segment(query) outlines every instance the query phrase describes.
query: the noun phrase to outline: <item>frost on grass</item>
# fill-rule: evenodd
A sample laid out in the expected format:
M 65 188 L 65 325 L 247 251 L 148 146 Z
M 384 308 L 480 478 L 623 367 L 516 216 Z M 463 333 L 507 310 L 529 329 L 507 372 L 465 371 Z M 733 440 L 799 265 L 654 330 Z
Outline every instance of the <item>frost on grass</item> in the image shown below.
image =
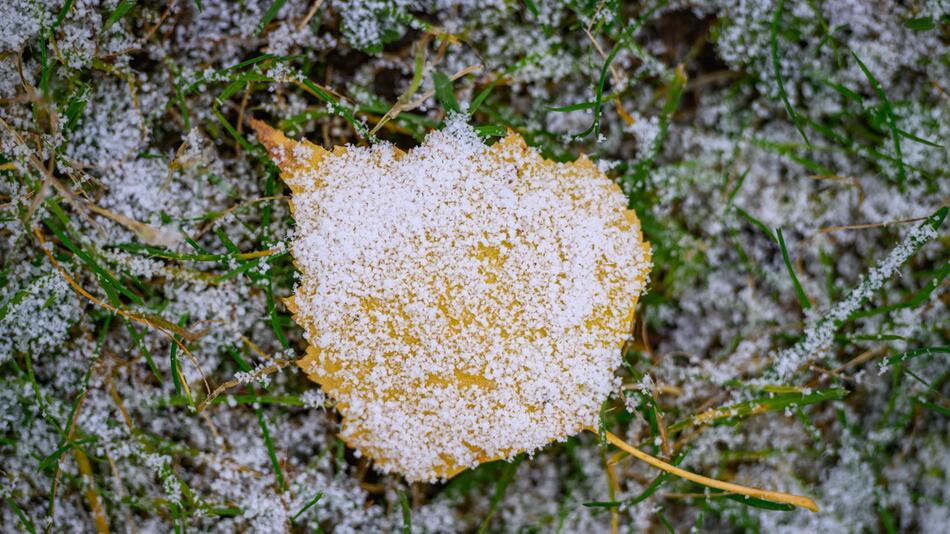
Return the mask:
M 805 329 L 802 340 L 794 346 L 777 354 L 774 361 L 774 373 L 768 379 L 788 380 L 791 374 L 803 364 L 818 357 L 821 351 L 826 349 L 833 340 L 834 334 L 844 321 L 848 319 L 896 273 L 899 269 L 922 245 L 938 236 L 937 228 L 946 216 L 946 209 L 941 216 L 934 216 L 916 227 L 884 258 L 874 266 L 853 290 Z
M 6 285 L 0 292 L 0 364 L 17 352 L 28 351 L 40 354 L 61 346 L 69 340 L 69 329 L 80 319 L 82 304 L 78 301 L 66 282 L 58 273 L 41 267 L 24 269 L 15 273 L 9 273 Z
M 111 531 L 260 531 L 390 532 L 403 526 L 398 492 L 409 494 L 414 532 L 476 531 L 494 509 L 488 531 L 609 531 L 615 514 L 619 529 L 776 532 L 943 531 L 950 520 L 947 354 L 935 350 L 906 360 L 890 358 L 917 349 L 948 346 L 946 227 L 893 272 L 828 340 L 820 318 L 842 307 L 917 224 L 950 199 L 950 170 L 946 1 L 790 1 L 732 0 L 650 2 L 275 0 L 154 2 L 13 0 L 0 5 L 0 316 L 0 531 L 88 532 L 97 528 L 88 494 L 98 495 Z M 499 487 L 508 463 L 486 463 L 447 483 L 407 487 L 402 476 L 379 474 L 335 437 L 341 427 L 328 392 L 289 370 L 231 388 L 198 414 L 172 376 L 174 367 L 198 403 L 205 397 L 204 375 L 212 389 L 289 351 L 303 355 L 308 341 L 283 303 L 300 280 L 283 243 L 293 243 L 295 226 L 284 197 L 290 195 L 247 129 L 251 115 L 326 147 L 367 142 L 363 136 L 420 75 L 419 102 L 376 132 L 403 149 L 419 145 L 443 121 L 445 108 L 433 91 L 435 70 L 451 76 L 474 64 L 482 67 L 451 83 L 461 110 L 482 101 L 471 122 L 491 134 L 513 128 L 550 160 L 572 161 L 585 152 L 623 189 L 654 249 L 654 271 L 618 376 L 624 396 L 606 401 L 603 420 L 612 431 L 661 457 L 656 414 L 666 423 L 671 455 L 689 451 L 680 466 L 750 484 L 806 494 L 819 501 L 823 514 L 762 510 L 723 497 L 692 498 L 695 488 L 673 478 L 636 503 L 657 472 L 627 459 L 615 464 L 615 487 L 593 435 L 553 443 L 518 465 L 508 489 Z M 840 399 L 695 426 L 696 414 L 746 401 L 830 390 L 851 391 Z M 158 329 L 120 317 L 78 295 L 46 258 L 50 250 L 76 283 L 102 302 L 117 300 L 126 312 L 183 325 L 192 359 Z M 811 308 L 804 310 L 774 237 L 781 227 L 790 259 Z M 681 100 L 667 105 L 678 65 L 687 77 Z M 760 375 L 779 361 L 788 369 L 784 382 Z M 600 135 L 575 136 L 590 126 L 599 110 Z M 805 143 L 783 101 L 783 91 L 809 141 Z M 46 176 L 47 170 L 75 197 L 74 202 Z M 77 451 L 85 453 L 92 474 L 82 472 Z M 583 504 L 620 500 L 616 510 Z M 289 523 L 317 493 L 323 497 Z
M 530 451 L 596 425 L 600 406 L 616 385 L 613 372 L 620 364 L 619 348 L 627 337 L 637 296 L 643 291 L 649 269 L 649 248 L 642 240 L 639 223 L 619 190 L 585 157 L 570 165 L 546 161 L 514 134 L 488 148 L 460 116 L 407 153 L 383 143 L 370 148 L 340 147 L 329 153 L 311 144 L 288 142 L 281 134 L 259 124 L 257 130 L 292 190 L 297 237 L 292 249 L 302 278 L 289 305 L 311 344 L 299 365 L 333 397 L 344 418 L 341 437 L 385 471 L 395 470 L 413 481 L 444 478 L 484 461 Z

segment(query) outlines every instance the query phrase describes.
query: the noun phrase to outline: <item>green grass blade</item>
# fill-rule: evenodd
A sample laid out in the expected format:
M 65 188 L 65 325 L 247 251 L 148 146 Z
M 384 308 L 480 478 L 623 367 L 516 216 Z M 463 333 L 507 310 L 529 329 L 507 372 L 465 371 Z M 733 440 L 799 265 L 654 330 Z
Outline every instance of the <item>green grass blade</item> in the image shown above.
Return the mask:
M 796 508 L 790 504 L 778 503 L 757 498 L 741 495 L 729 494 L 723 496 L 726 498 L 733 501 L 738 502 L 744 505 L 767 510 L 778 511 L 792 511 Z
M 624 505 L 633 506 L 647 499 L 651 496 L 668 480 L 674 476 L 670 473 L 664 472 L 658 475 L 641 493 L 624 501 Z M 684 449 L 671 460 L 671 464 L 678 467 L 689 453 L 689 449 Z
M 446 113 L 458 113 L 460 109 L 453 90 L 452 82 L 449 77 L 440 71 L 433 71 L 433 81 L 435 86 L 436 96 Z
M 923 17 L 913 18 L 905 21 L 904 26 L 909 29 L 916 31 L 927 31 L 936 28 L 936 24 L 932 16 L 927 16 Z
M 503 472 L 496 485 L 494 494 L 491 501 L 489 512 L 483 520 L 478 529 L 478 534 L 483 534 L 487 531 L 496 512 L 499 504 L 517 471 L 518 467 L 525 457 L 523 453 L 513 460 L 508 462 L 504 468 Z
M 291 517 L 291 523 L 295 523 L 298 518 L 317 503 L 323 496 L 323 492 L 319 492 L 309 501 L 297 512 Z
M 868 310 L 861 310 L 852 315 L 852 318 L 857 318 L 868 317 L 881 314 L 888 313 L 895 310 L 905 308 L 913 308 L 923 304 L 929 300 L 932 293 L 943 281 L 950 273 L 950 260 L 940 267 L 933 276 L 929 278 L 927 283 L 909 299 L 902 302 L 879 307 Z
M 496 85 L 498 80 L 496 78 L 475 97 L 472 101 L 468 109 L 469 115 L 473 115 L 479 108 L 492 92 Z
M 795 127 L 807 145 L 811 145 L 801 125 L 801 121 L 798 114 L 793 107 L 789 99 L 784 83 L 784 79 L 781 72 L 781 64 L 778 49 L 778 34 L 781 23 L 782 13 L 784 6 L 784 0 L 779 0 L 775 9 L 770 28 L 770 45 L 772 64 L 774 73 L 776 80 L 779 93 L 787 112 Z
M 36 534 L 36 529 L 34 524 L 30 519 L 10 496 L 5 496 L 4 499 L 7 504 L 13 510 L 24 529 L 31 534 Z
M 950 417 L 950 409 L 928 401 L 921 397 L 916 399 L 917 404 L 945 417 Z
M 619 52 L 627 43 L 632 37 L 636 30 L 658 10 L 667 4 L 669 0 L 661 0 L 653 7 L 647 11 L 632 24 L 628 24 L 614 46 L 608 54 L 603 63 L 595 89 L 594 110 L 594 117 L 593 122 L 589 128 L 582 132 L 576 134 L 576 137 L 583 137 L 593 133 L 595 137 L 599 135 L 604 91 L 610 66 Z
M 104 25 L 102 30 L 103 32 L 107 30 L 116 22 L 120 19 L 136 4 L 136 0 L 122 0 L 111 13 Z
M 738 206 L 734 206 L 734 208 L 738 214 L 751 223 L 755 226 L 762 230 L 771 240 L 776 241 L 777 240 L 771 229 L 766 225 L 755 217 Z
M 937 354 L 950 354 L 950 346 L 935 346 L 933 347 L 927 347 L 910 350 L 892 356 L 883 360 L 882 367 L 886 367 L 892 365 L 902 364 L 908 360 L 924 356 L 929 356 Z
M 272 468 L 277 479 L 281 492 L 287 491 L 287 485 L 276 454 L 267 423 L 266 423 L 262 408 L 260 406 L 255 410 Z
M 275 0 L 267 10 L 258 25 L 254 35 L 257 36 L 261 34 L 265 28 L 277 14 L 287 0 Z
M 877 78 L 870 71 L 857 54 L 852 51 L 852 55 L 862 72 L 868 80 L 881 102 L 882 109 L 892 134 L 896 159 L 898 164 L 898 183 L 903 184 L 906 180 L 906 172 L 901 149 L 900 139 L 901 135 L 897 125 L 897 120 L 892 108 L 891 103 Z
M 848 390 L 841 388 L 831 388 L 806 394 L 798 393 L 783 393 L 759 399 L 747 401 L 710 410 L 670 425 L 667 430 L 671 433 L 679 431 L 694 425 L 713 424 L 730 421 L 768 412 L 782 411 L 791 406 L 804 406 L 823 402 L 840 400 L 849 394 Z
M 777 228 L 776 231 L 777 238 L 786 268 L 792 280 L 793 284 L 799 303 L 803 310 L 807 310 L 811 308 L 811 304 L 798 278 L 789 256 L 783 236 L 781 228 Z
M 411 534 L 412 530 L 412 526 L 411 515 L 412 517 L 411 508 L 406 493 L 400 490 L 398 493 L 399 502 L 402 514 L 402 534 Z

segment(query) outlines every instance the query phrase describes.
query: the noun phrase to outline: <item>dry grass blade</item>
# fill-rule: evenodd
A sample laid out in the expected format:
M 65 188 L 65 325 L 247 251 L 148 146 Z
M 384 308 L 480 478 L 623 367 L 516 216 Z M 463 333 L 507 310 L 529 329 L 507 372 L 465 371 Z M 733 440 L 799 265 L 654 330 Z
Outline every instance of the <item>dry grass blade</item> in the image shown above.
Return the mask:
M 56 270 L 61 274 L 76 293 L 93 303 L 105 309 L 138 323 L 157 330 L 169 337 L 189 358 L 198 370 L 207 391 L 211 391 L 207 379 L 200 365 L 194 355 L 178 337 L 190 340 L 200 339 L 201 334 L 192 333 L 160 317 L 132 312 L 114 306 L 99 299 L 80 286 L 55 258 L 47 246 L 42 234 L 38 229 L 34 229 L 33 233 L 39 243 L 41 249 L 53 265 Z
M 818 508 L 817 504 L 810 498 L 739 485 L 710 478 L 684 470 L 654 457 L 628 444 L 612 433 L 606 431 L 605 435 L 608 442 L 644 462 L 661 470 L 701 485 L 725 491 L 778 503 L 788 504 L 817 512 Z M 591 433 L 598 434 L 597 429 L 587 428 Z
M 848 230 L 855 230 L 877 228 L 887 227 L 896 225 L 913 223 L 922 221 L 927 219 L 929 217 L 919 217 L 917 218 L 889 221 L 878 223 L 870 223 L 849 225 L 833 226 L 821 228 L 814 236 L 821 235 L 833 232 Z
M 120 224 L 133 231 L 140 240 L 149 245 L 156 246 L 173 247 L 181 239 L 177 233 L 157 228 L 98 206 L 92 203 L 86 203 L 89 210 L 108 218 Z
M 276 360 L 275 363 L 260 368 L 240 377 L 228 381 L 220 385 L 212 391 L 209 394 L 202 402 L 197 405 L 197 412 L 203 412 L 211 402 L 221 394 L 229 389 L 258 379 L 262 377 L 276 372 L 295 362 L 291 360 Z

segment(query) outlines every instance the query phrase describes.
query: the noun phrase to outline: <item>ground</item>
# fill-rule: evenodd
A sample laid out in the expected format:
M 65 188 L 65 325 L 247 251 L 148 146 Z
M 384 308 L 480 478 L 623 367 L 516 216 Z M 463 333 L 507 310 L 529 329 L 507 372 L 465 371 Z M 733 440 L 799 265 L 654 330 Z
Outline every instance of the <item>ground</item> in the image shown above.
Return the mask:
M 380 532 L 901 531 L 940 532 L 950 520 L 950 398 L 947 205 L 950 201 L 950 6 L 944 1 L 671 1 L 244 0 L 8 0 L 0 9 L 0 532 L 59 532 Z M 305 355 L 306 341 L 285 302 L 299 282 L 290 251 L 296 228 L 278 170 L 248 125 L 251 117 L 324 147 L 391 143 L 407 151 L 460 115 L 490 145 L 513 130 L 552 161 L 570 162 L 585 154 L 620 186 L 652 246 L 652 269 L 611 395 L 601 408 L 600 425 L 653 455 L 709 477 L 812 497 L 818 513 L 710 491 L 631 459 L 589 432 L 462 473 L 445 483 L 409 483 L 397 474 L 382 474 L 341 440 L 333 399 L 288 363 Z

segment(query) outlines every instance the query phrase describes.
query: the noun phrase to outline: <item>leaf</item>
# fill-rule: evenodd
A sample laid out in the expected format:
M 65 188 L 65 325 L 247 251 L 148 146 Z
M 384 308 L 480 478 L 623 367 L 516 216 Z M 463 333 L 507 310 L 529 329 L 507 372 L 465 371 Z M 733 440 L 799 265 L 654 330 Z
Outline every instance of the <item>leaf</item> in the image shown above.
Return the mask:
M 416 238 L 407 243 L 408 235 L 354 231 L 345 237 L 346 246 L 330 247 L 321 274 L 292 246 L 301 273 L 297 293 L 284 301 L 293 319 L 301 325 L 310 347 L 296 364 L 334 400 L 344 420 L 341 438 L 385 469 L 398 471 L 412 481 L 452 477 L 476 463 L 508 458 L 541 444 L 524 442 L 522 432 L 498 432 L 496 423 L 528 409 L 528 391 L 518 388 L 519 376 L 533 364 L 534 353 L 518 353 L 508 361 L 493 360 L 493 376 L 485 375 L 483 361 L 500 344 L 518 343 L 535 328 L 560 332 L 565 326 L 550 319 L 522 326 L 519 311 L 529 300 L 538 306 L 552 306 L 519 273 L 525 266 L 503 261 L 509 245 L 484 233 L 498 221 L 490 212 L 449 220 L 440 214 L 461 205 L 479 206 L 484 191 L 507 190 L 511 200 L 508 216 L 516 220 L 528 216 L 519 197 L 547 190 L 542 201 L 553 217 L 568 223 L 596 206 L 604 222 L 623 228 L 627 236 L 612 245 L 623 250 L 616 261 L 605 262 L 588 283 L 612 286 L 621 279 L 632 285 L 645 284 L 647 250 L 635 216 L 619 188 L 587 157 L 567 164 L 547 160 L 513 131 L 491 146 L 484 144 L 460 114 L 451 128 L 430 133 L 422 148 L 403 152 L 387 145 L 325 149 L 307 141 L 297 142 L 258 121 L 250 122 L 292 191 L 298 228 L 310 229 L 293 237 L 300 243 L 338 231 L 326 221 L 352 217 L 351 210 L 362 209 L 369 196 L 353 196 L 353 204 L 331 212 L 310 209 L 331 182 L 346 196 L 384 185 L 390 176 L 403 176 L 387 194 L 415 199 L 398 210 L 380 210 L 378 205 L 365 205 L 387 224 L 414 225 Z M 355 336 L 344 320 L 321 326 L 319 345 L 311 333 L 327 313 L 319 309 L 334 299 L 310 299 L 303 290 L 315 278 L 346 272 L 338 262 L 359 267 L 369 273 L 384 267 L 391 275 L 391 291 L 360 294 L 360 283 L 332 285 L 355 296 L 342 310 L 356 318 L 369 312 L 375 319 Z M 406 370 L 422 364 L 427 329 L 451 320 L 470 321 L 466 316 L 453 317 L 441 310 L 467 310 L 482 291 L 492 291 L 499 299 L 480 307 L 478 321 L 502 325 L 511 333 L 500 337 L 484 329 L 461 331 L 445 328 L 445 337 L 460 347 L 437 358 L 458 371 L 445 374 L 425 371 L 412 377 Z M 545 431 L 553 442 L 582 430 L 579 401 L 601 406 L 607 393 L 594 387 L 580 389 L 574 370 L 549 368 L 548 380 L 566 391 L 549 406 L 557 418 Z M 536 236 L 533 229 L 507 239 L 537 251 L 590 249 L 589 241 L 575 243 L 575 234 L 556 231 Z M 580 323 L 601 343 L 614 348 L 618 337 L 616 319 L 597 316 Z M 281 331 L 287 316 L 274 313 L 277 300 L 268 281 L 262 282 L 275 335 L 283 347 L 290 346 Z M 469 274 L 493 280 L 476 291 L 446 292 L 446 284 L 464 284 Z M 449 196 L 424 193 L 435 184 L 464 177 L 465 186 Z M 363 405 L 370 411 L 400 409 L 402 418 L 361 418 L 351 407 Z M 610 373 L 620 362 L 594 360 L 585 372 L 589 377 Z M 387 351 L 388 356 L 374 365 L 351 349 L 354 341 L 369 352 Z M 459 457 L 458 436 L 480 450 L 476 456 Z M 624 326 L 633 312 L 632 298 L 617 301 Z M 582 197 L 570 193 L 584 180 L 598 188 Z M 562 258 L 558 272 L 589 269 Z M 486 403 L 465 407 L 461 396 L 480 395 Z M 305 175 L 314 188 L 304 196 L 299 179 Z M 428 295 L 408 303 L 406 294 L 422 289 Z M 433 274 L 432 253 L 445 257 Z M 531 184 L 515 179 L 523 172 L 532 172 Z M 504 283 L 506 296 L 491 288 L 494 283 Z M 461 170 L 459 178 L 444 174 L 445 168 Z M 612 281 L 602 277 L 601 271 L 617 273 Z M 385 401 L 383 391 L 398 393 L 394 399 Z M 356 175 L 369 179 L 358 186 Z M 437 240 L 427 237 L 430 233 L 445 236 Z M 437 405 L 456 406 L 442 411 Z
M 599 507 L 608 508 L 616 508 L 623 504 L 621 501 L 595 501 L 593 502 L 587 502 L 583 503 L 583 506 L 591 508 L 601 508 Z
M 548 110 L 554 112 L 568 112 L 587 109 L 591 109 L 595 107 L 596 102 L 590 101 L 586 101 L 573 104 L 555 107 L 549 107 Z
M 897 129 L 898 133 L 902 136 L 909 139 L 921 144 L 935 148 L 944 148 L 943 145 L 921 138 L 909 132 L 905 131 L 901 129 Z
M 593 133 L 596 138 L 600 133 L 600 122 L 602 111 L 603 97 L 607 76 L 611 65 L 619 52 L 632 38 L 635 32 L 656 12 L 667 4 L 669 0 L 658 0 L 655 5 L 645 12 L 635 21 L 626 25 L 620 37 L 604 60 L 595 88 L 594 111 L 594 120 L 590 127 L 575 135 L 579 138 Z
M 490 95 L 498 81 L 497 78 L 481 91 L 471 103 L 468 109 L 469 115 L 473 115 L 487 98 Z

